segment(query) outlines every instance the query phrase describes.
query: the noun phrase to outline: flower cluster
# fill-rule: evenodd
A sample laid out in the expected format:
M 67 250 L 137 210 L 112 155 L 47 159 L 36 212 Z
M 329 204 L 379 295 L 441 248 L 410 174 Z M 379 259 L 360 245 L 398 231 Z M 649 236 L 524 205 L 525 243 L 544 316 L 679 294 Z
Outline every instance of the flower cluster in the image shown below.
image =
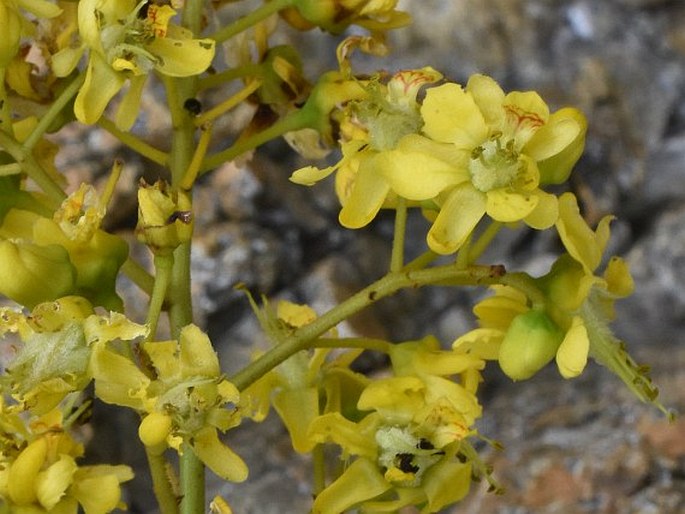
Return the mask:
M 340 447 L 345 465 L 342 474 L 316 497 L 312 512 L 330 514 L 342 512 L 356 505 L 370 511 L 395 511 L 407 505 L 421 506 L 423 512 L 435 512 L 463 498 L 469 490 L 471 477 L 481 471 L 480 463 L 474 461 L 467 438 L 476 434 L 473 424 L 482 412 L 475 395 L 484 361 L 466 353 L 441 350 L 436 339 L 428 336 L 422 340 L 394 345 L 390 351 L 393 375 L 369 382 L 359 396 L 353 416 L 339 412 L 325 413 L 314 419 L 308 429 L 309 437 L 318 443 L 333 443 Z
M 369 223 L 382 207 L 395 207 L 397 197 L 406 200 L 410 206 L 420 206 L 433 223 L 427 237 L 428 247 L 440 254 L 451 254 L 462 246 L 485 215 L 498 222 L 509 223 L 521 221 L 538 230 L 552 227 L 558 219 L 558 203 L 555 196 L 542 190 L 540 186 L 565 182 L 584 145 L 585 119 L 577 109 L 565 108 L 552 113 L 536 92 L 513 92 L 505 94 L 493 79 L 482 75 L 472 75 L 465 88 L 453 83 L 434 85 L 442 76 L 430 68 L 396 73 L 385 85 L 379 79 L 368 84 L 366 97 L 349 103 L 345 109 L 341 132 L 343 158 L 338 164 L 322 170 L 311 166 L 297 171 L 290 177 L 295 183 L 312 184 L 337 170 L 336 187 L 342 206 L 340 221 L 345 227 L 358 228 Z M 424 101 L 419 102 L 418 95 L 422 88 L 426 88 Z

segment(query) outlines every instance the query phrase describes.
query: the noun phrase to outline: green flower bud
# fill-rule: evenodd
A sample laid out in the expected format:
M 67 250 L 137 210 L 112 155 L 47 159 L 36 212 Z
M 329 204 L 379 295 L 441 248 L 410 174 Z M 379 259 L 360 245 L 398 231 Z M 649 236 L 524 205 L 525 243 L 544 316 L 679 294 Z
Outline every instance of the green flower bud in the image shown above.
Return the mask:
M 136 233 L 138 240 L 147 245 L 156 254 L 168 254 L 181 244 L 187 242 L 191 239 L 193 227 L 193 220 L 190 196 L 183 191 L 173 190 L 164 182 L 159 181 L 153 185 L 141 184 L 138 193 L 139 206 Z
M 543 310 L 531 310 L 515 317 L 512 321 L 500 347 L 499 354 L 499 363 L 503 372 L 513 380 L 523 380 L 531 377 L 553 359 L 563 339 L 563 332 L 551 320 Z
M 1 294 L 28 308 L 32 308 L 39 303 L 54 300 L 71 293 L 75 290 L 76 276 L 76 270 L 70 260 L 68 252 L 61 246 L 53 244 L 42 246 L 26 242 L 14 242 L 10 240 L 2 240 L 0 244 L 0 294 Z

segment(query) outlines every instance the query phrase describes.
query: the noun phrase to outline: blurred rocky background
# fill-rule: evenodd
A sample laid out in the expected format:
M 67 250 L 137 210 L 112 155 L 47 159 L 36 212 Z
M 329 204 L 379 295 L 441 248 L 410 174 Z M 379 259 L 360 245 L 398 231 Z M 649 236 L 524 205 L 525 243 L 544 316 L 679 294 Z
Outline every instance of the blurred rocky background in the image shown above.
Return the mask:
M 613 211 L 612 251 L 628 259 L 638 288 L 634 296 L 620 302 L 616 330 L 640 362 L 650 363 L 665 404 L 685 413 L 685 2 L 678 0 L 406 0 L 401 4 L 416 19 L 413 26 L 390 35 L 393 55 L 364 65 L 391 70 L 432 65 L 453 80 L 464 82 L 472 72 L 490 73 L 507 90 L 538 90 L 554 109 L 567 105 L 579 106 L 590 119 L 587 147 L 570 183 L 591 223 Z M 597 365 L 590 365 L 583 377 L 565 382 L 552 367 L 526 383 L 513 383 L 491 368 L 481 398 L 485 413 L 479 431 L 505 445 L 502 452 L 483 447 L 483 454 L 508 492 L 495 497 L 477 485 L 464 503 L 448 512 L 456 514 L 681 514 L 685 512 L 685 419 L 670 425 L 656 409 L 640 404 L 619 381 Z M 383 215 L 368 228 L 350 233 L 337 226 L 338 205 L 329 182 L 307 189 L 287 182 L 291 171 L 306 163 L 281 142 L 270 143 L 249 162 L 227 164 L 205 178 L 195 197 L 198 241 L 193 254 L 194 306 L 198 320 L 210 333 L 229 374 L 245 363 L 254 350 L 266 344 L 243 294 L 233 288 L 239 281 L 256 293 L 309 303 L 321 313 L 382 274 L 388 261 L 393 220 Z M 246 484 L 222 485 L 209 475 L 208 481 L 229 499 L 237 514 L 307 513 L 310 497 L 308 460 L 293 453 L 280 423 L 272 416 L 260 426 L 247 422 L 227 437 L 249 463 L 252 475 Z M 405 341 L 432 332 L 447 344 L 473 325 L 472 305 L 483 292 L 431 288 L 393 296 L 340 329 L 345 332 Z M 116 155 L 127 161 L 126 176 L 109 219 L 111 226 L 129 234 L 135 222 L 135 188 L 139 176 L 154 180 L 159 172 L 102 132 L 83 133 L 74 127 L 59 158 L 75 183 L 103 175 Z M 560 247 L 552 235 L 521 231 L 504 233 L 497 251 L 487 254 L 486 261 L 544 274 Z M 97 458 L 120 459 L 144 467 L 135 435 L 123 430 L 129 422 L 106 410 L 95 410 L 100 431 L 109 431 L 114 445 L 94 448 Z M 298 42 L 309 57 L 306 68 L 313 70 L 334 66 L 334 40 L 327 46 L 319 33 L 301 35 L 289 30 L 280 37 Z M 160 106 L 149 100 L 144 125 L 146 138 L 163 147 L 167 120 Z M 133 512 L 155 512 L 143 477 L 130 489 L 128 501 Z M 142 318 L 146 301 L 121 281 L 133 317 Z M 409 255 L 423 252 L 423 237 L 409 237 Z M 423 220 L 411 217 L 410 226 L 426 231 Z M 365 360 L 367 369 L 380 369 L 383 361 Z

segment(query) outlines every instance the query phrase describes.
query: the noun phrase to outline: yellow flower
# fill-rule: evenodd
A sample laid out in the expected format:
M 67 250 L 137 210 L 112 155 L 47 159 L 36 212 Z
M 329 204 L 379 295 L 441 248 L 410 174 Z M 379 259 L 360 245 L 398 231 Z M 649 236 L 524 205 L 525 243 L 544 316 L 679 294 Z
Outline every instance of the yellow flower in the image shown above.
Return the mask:
M 317 442 L 309 436 L 309 426 L 321 413 L 342 412 L 355 416 L 357 398 L 368 382 L 366 377 L 349 369 L 350 363 L 360 355 L 361 350 L 353 350 L 333 354 L 330 349 L 317 349 L 309 352 L 299 352 L 265 375 L 245 390 L 241 396 L 241 408 L 254 420 L 261 421 L 266 417 L 271 403 L 289 432 L 294 450 L 303 453 L 310 452 Z M 269 305 L 259 311 L 251 298 L 252 305 L 265 331 L 277 344 L 282 336 L 316 319 L 316 313 L 311 307 L 286 301 L 279 301 L 275 313 L 270 312 Z
M 615 318 L 614 301 L 633 293 L 634 285 L 626 263 L 620 257 L 611 257 L 601 277 L 594 274 L 601 261 L 609 236 L 610 216 L 603 218 L 594 232 L 581 217 L 574 195 L 568 193 L 559 198 L 560 215 L 557 226 L 562 241 L 569 253 L 559 257 L 547 274 L 531 281 L 544 298 L 536 298 L 533 306 L 522 291 L 510 286 L 492 286 L 496 294 L 479 302 L 473 309 L 481 326 L 457 339 L 452 346 L 455 350 L 468 352 L 487 360 L 499 360 L 501 368 L 514 380 L 529 378 L 555 357 L 560 374 L 566 379 L 581 375 L 590 357 L 614 372 L 638 398 L 665 410 L 657 401 L 658 391 L 653 385 L 646 369 L 640 366 L 627 354 L 625 344 L 613 336 L 609 324 Z
M 428 243 L 433 251 L 443 254 L 454 252 L 463 244 L 478 222 L 486 214 L 499 222 L 513 222 L 521 220 L 533 228 L 543 229 L 555 224 L 558 214 L 556 197 L 539 189 L 540 183 L 564 181 L 579 156 L 584 142 L 585 122 L 578 110 L 567 108 L 550 114 L 547 105 L 535 92 L 512 92 L 505 94 L 493 79 L 482 75 L 473 75 L 464 89 L 452 83 L 428 89 L 421 111 L 424 122 L 423 133 L 434 141 L 451 145 L 460 152 L 459 164 L 449 173 L 424 172 L 411 174 L 395 174 L 392 186 L 401 194 L 423 180 L 442 193 L 435 199 L 441 208 L 428 234 Z M 545 165 L 552 161 L 556 167 L 548 172 Z
M 482 412 L 474 394 L 477 381 L 465 379 L 463 385 L 440 375 L 460 374 L 463 378 L 482 368 L 482 360 L 458 352 L 441 351 L 435 339 L 430 337 L 423 340 L 399 344 L 391 353 L 395 376 L 370 382 L 363 390 L 357 403 L 358 410 L 368 414 L 359 421 L 353 421 L 339 412 L 324 413 L 310 424 L 310 437 L 321 443 L 330 441 L 342 447 L 344 460 L 356 457 L 340 476 L 316 497 L 312 512 L 330 514 L 342 512 L 354 506 L 371 511 L 394 511 L 408 505 L 423 505 L 422 512 L 435 512 L 459 500 L 468 492 L 472 473 L 476 471 L 466 438 L 475 433 L 472 425 Z M 430 374 L 434 365 L 436 374 Z
M 80 507 L 87 513 L 105 513 L 126 507 L 121 500 L 120 484 L 134 478 L 129 466 L 96 465 L 92 466 L 79 466 L 75 460 L 83 455 L 83 446 L 75 442 L 62 425 L 62 413 L 58 410 L 53 410 L 37 418 L 31 418 L 30 422 L 9 435 L 12 439 L 11 444 L 5 444 L 0 452 L 0 498 L 9 512 L 76 514 Z M 1 412 L 3 428 L 9 420 L 16 427 L 18 418 L 9 408 Z
M 130 407 L 144 414 L 139 430 L 140 439 L 153 453 L 160 453 L 170 446 L 181 453 L 184 443 L 216 474 L 226 480 L 237 482 L 247 479 L 248 470 L 241 458 L 221 442 L 217 431 L 225 431 L 239 424 L 240 416 L 237 409 L 239 393 L 235 386 L 222 377 L 217 356 L 207 335 L 194 325 L 188 325 L 181 330 L 179 341 L 145 342 L 140 347 L 154 371 L 154 379 L 149 378 L 132 360 L 106 344 L 106 340 L 95 339 L 91 364 L 97 397 L 106 402 Z
M 176 13 L 170 6 L 132 0 L 85 0 L 79 3 L 78 12 L 79 32 L 84 44 L 78 48 L 67 48 L 56 54 L 53 60 L 53 68 L 58 76 L 65 76 L 71 72 L 87 47 L 90 51 L 85 81 L 75 100 L 74 111 L 79 121 L 89 124 L 95 123 L 101 116 L 110 100 L 121 90 L 126 81 L 130 81 L 130 86 L 119 107 L 116 120 L 121 130 L 129 130 L 136 118 L 142 91 L 147 74 L 153 70 L 171 77 L 184 77 L 200 74 L 208 68 L 214 56 L 214 41 L 209 39 L 195 39 L 190 31 L 168 22 Z
M 339 217 L 341 224 L 349 228 L 359 228 L 369 223 L 382 207 L 394 207 L 398 195 L 411 200 L 424 200 L 437 194 L 432 185 L 421 181 L 414 181 L 413 187 L 399 191 L 394 187 L 397 183 L 395 176 L 399 174 L 404 176 L 415 175 L 416 169 L 431 169 L 435 174 L 448 173 L 456 163 L 453 159 L 454 152 L 418 134 L 422 124 L 417 96 L 421 88 L 440 79 L 442 75 L 431 68 L 398 72 L 384 85 L 377 81 L 367 84 L 365 97 L 350 104 L 345 111 L 341 126 L 343 137 L 342 149 L 343 159 L 335 165 L 321 170 L 311 166 L 293 172 L 291 180 L 304 185 L 311 185 L 337 170 L 336 181 L 336 191 L 343 207 Z
M 118 313 L 102 316 L 94 314 L 92 305 L 85 298 L 72 296 L 37 305 L 27 317 L 15 312 L 15 316 L 2 315 L 1 332 L 17 332 L 22 342 L 16 349 L 16 355 L 7 366 L 7 377 L 14 396 L 26 408 L 39 415 L 53 408 L 70 393 L 84 389 L 90 381 L 89 363 L 91 356 L 91 342 L 95 337 L 108 341 L 116 339 L 130 340 L 145 334 L 147 330 L 144 326 L 134 324 Z

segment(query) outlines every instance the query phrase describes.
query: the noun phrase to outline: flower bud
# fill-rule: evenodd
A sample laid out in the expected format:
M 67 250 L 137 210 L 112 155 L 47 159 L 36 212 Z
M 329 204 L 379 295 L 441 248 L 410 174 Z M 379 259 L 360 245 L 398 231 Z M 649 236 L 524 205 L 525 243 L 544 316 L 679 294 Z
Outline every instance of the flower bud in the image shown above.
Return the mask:
M 159 181 L 153 185 L 141 184 L 138 193 L 139 206 L 138 211 L 138 223 L 136 227 L 136 233 L 138 240 L 149 246 L 155 254 L 168 254 L 181 244 L 189 241 L 192 235 L 193 221 L 190 197 L 186 192 L 170 189 L 166 183 Z
M 0 245 L 0 293 L 28 308 L 32 308 L 39 303 L 56 299 L 69 294 L 74 291 L 76 279 L 76 271 L 70 260 L 68 252 L 61 246 L 54 244 L 43 246 L 25 242 L 16 243 L 11 240 L 1 240 Z
M 3 27 L 3 34 L 0 38 L 0 68 L 6 68 L 12 60 L 18 51 L 21 37 L 22 21 L 21 17 L 14 5 L 3 0 L 0 4 L 0 27 Z
M 550 319 L 544 311 L 538 310 L 529 310 L 513 319 L 500 347 L 499 354 L 499 363 L 503 372 L 513 380 L 521 380 L 530 378 L 553 359 L 563 339 L 563 332 Z
M 172 420 L 170 416 L 161 412 L 155 411 L 144 418 L 139 426 L 138 433 L 140 439 L 146 447 L 153 448 L 165 443 L 167 437 L 170 433 L 172 428 Z

